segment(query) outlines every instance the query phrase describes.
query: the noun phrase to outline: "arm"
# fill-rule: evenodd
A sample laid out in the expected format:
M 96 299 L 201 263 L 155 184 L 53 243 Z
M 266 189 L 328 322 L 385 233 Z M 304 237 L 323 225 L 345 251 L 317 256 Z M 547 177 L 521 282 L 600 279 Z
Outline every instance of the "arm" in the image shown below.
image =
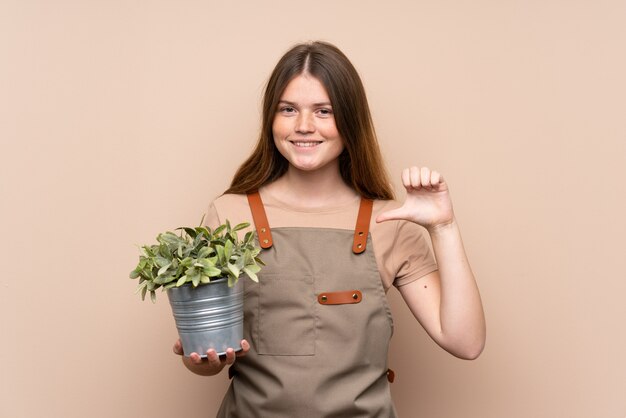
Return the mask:
M 419 169 L 415 167 L 403 171 L 403 183 L 407 191 L 407 199 L 402 207 L 382 214 L 377 218 L 377 222 L 398 219 L 408 220 L 424 226 L 430 234 L 439 269 L 417 280 L 399 288 L 401 295 L 416 318 L 435 342 L 455 356 L 466 359 L 476 359 L 483 349 L 486 335 L 484 314 L 478 289 L 464 249 L 459 228 L 454 216 L 447 186 L 440 174 L 427 168 Z

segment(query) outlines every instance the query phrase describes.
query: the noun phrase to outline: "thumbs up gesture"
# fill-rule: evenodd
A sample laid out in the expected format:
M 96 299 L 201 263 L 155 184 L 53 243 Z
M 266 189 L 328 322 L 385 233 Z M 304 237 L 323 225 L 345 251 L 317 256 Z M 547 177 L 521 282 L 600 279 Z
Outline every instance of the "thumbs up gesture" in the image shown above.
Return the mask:
M 402 170 L 402 181 L 407 193 L 406 200 L 401 207 L 382 213 L 376 218 L 376 222 L 382 222 L 392 220 L 407 220 L 418 224 L 426 228 L 430 232 L 438 227 L 450 224 L 454 221 L 454 214 L 447 184 L 441 174 L 426 167 L 412 167 Z

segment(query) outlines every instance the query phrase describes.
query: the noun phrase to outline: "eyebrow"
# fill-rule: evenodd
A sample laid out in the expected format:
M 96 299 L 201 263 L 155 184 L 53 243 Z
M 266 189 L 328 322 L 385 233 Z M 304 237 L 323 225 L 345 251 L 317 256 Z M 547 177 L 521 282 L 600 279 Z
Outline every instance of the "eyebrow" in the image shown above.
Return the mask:
M 314 108 L 315 107 L 324 106 L 332 106 L 330 102 L 320 102 L 318 103 L 313 103 Z M 285 100 L 281 100 L 280 99 L 279 104 L 285 104 L 296 107 L 297 105 L 296 103 Z

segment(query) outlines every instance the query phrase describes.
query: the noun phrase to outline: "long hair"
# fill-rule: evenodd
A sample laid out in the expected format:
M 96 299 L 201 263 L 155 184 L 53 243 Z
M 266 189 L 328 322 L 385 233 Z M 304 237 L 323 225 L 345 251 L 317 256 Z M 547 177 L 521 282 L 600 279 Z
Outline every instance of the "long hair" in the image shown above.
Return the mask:
M 344 143 L 344 149 L 339 157 L 339 165 L 340 173 L 344 181 L 363 197 L 386 200 L 393 199 L 394 195 L 381 155 L 363 85 L 357 71 L 345 55 L 335 46 L 325 42 L 317 41 L 297 45 L 292 48 L 279 60 L 270 77 L 266 86 L 263 101 L 261 132 L 255 148 L 251 155 L 239 168 L 225 193 L 249 193 L 277 179 L 287 171 L 289 163 L 279 152 L 275 145 L 272 130 L 273 122 L 281 96 L 289 82 L 298 75 L 308 73 L 320 81 L 328 93 L 333 110 L 337 129 Z

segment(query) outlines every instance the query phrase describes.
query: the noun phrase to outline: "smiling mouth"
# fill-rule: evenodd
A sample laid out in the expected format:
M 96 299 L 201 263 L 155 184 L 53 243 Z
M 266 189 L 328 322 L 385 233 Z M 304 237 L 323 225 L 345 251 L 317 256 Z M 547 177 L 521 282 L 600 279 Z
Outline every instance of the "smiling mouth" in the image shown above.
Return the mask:
M 314 147 L 322 143 L 324 141 L 288 141 L 290 142 L 294 145 L 298 147 Z

